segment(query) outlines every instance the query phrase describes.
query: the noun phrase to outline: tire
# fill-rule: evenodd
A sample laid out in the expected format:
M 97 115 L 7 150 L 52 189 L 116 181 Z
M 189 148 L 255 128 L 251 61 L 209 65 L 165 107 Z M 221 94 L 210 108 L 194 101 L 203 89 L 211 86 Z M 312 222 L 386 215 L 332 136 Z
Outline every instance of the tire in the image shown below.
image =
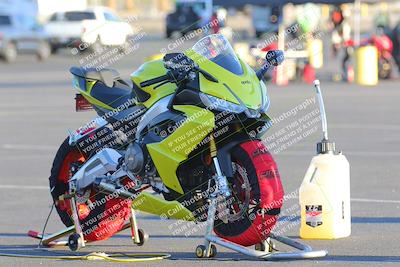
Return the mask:
M 103 45 L 100 37 L 97 37 L 96 41 L 92 44 L 90 46 L 90 50 L 91 52 L 96 54 L 96 55 L 102 51 L 104 46 L 105 45 Z
M 18 53 L 17 51 L 17 47 L 16 46 L 13 42 L 8 42 L 4 50 L 4 58 L 7 63 L 11 63 L 15 61 Z
M 99 204 L 85 216 L 79 218 L 85 241 L 95 241 L 107 239 L 122 229 L 125 223 L 129 218 L 131 211 L 129 203 L 120 198 L 112 198 L 104 202 L 100 202 L 105 198 L 106 194 L 94 191 L 90 193 L 90 199 L 94 204 L 97 200 Z M 84 163 L 88 158 L 81 154 L 77 148 L 69 145 L 69 138 L 66 138 L 57 151 L 51 170 L 51 174 L 49 178 L 50 190 L 56 209 L 64 225 L 68 227 L 74 225 L 70 215 L 72 214 L 70 203 L 69 201 L 58 201 L 59 197 L 69 191 L 68 180 L 70 176 L 70 164 L 76 161 L 80 165 Z M 143 236 L 142 241 L 144 242 L 147 237 L 143 231 Z M 109 209 L 113 208 L 111 212 L 103 213 Z M 112 224 L 109 223 L 110 218 L 114 218 Z M 105 215 L 99 219 L 100 214 Z M 118 209 L 114 208 L 118 204 Z
M 78 233 L 73 233 L 75 234 L 71 234 L 68 239 L 68 246 L 70 250 L 75 252 L 76 251 L 80 250 L 83 246 L 84 241 L 83 241 L 81 237 Z
M 129 42 L 128 36 L 127 36 L 124 43 L 118 46 L 119 52 L 120 54 L 125 55 L 129 54 L 130 52 L 131 46 Z
M 51 44 L 51 54 L 57 54 L 60 48 L 58 44 Z
M 65 226 L 70 226 L 74 224 L 69 215 L 68 211 L 70 208 L 68 201 L 62 203 L 58 201 L 59 196 L 69 191 L 68 181 L 69 175 L 69 167 L 72 162 L 83 162 L 86 160 L 83 156 L 76 148 L 69 145 L 69 138 L 66 138 L 59 148 L 54 159 L 53 164 L 51 169 L 51 173 L 49 178 L 50 190 L 57 211 L 61 219 Z
M 392 70 L 392 66 L 391 62 L 387 59 L 385 58 L 381 58 L 380 60 L 379 58 L 378 69 L 379 75 L 378 75 L 380 79 L 389 79 L 391 75 Z
M 166 31 L 166 38 L 171 38 L 173 31 L 167 28 Z
M 39 45 L 39 47 L 37 53 L 37 57 L 39 61 L 42 61 L 48 58 L 51 54 L 52 53 L 51 48 L 48 42 L 41 42 Z
M 282 204 L 284 194 L 277 167 L 271 155 L 260 141 L 247 141 L 233 148 L 231 152 L 232 162 L 234 169 L 234 177 L 229 179 L 229 183 L 231 187 L 233 201 L 228 201 L 229 218 L 224 220 L 218 217 L 218 213 L 214 225 L 214 230 L 217 235 L 232 242 L 245 246 L 250 246 L 261 242 L 267 238 L 270 232 L 276 223 Z M 260 214 L 262 209 L 266 210 L 264 217 Z
M 149 239 L 149 235 L 142 229 L 138 229 L 138 233 L 140 242 L 136 245 L 140 246 L 143 246 Z

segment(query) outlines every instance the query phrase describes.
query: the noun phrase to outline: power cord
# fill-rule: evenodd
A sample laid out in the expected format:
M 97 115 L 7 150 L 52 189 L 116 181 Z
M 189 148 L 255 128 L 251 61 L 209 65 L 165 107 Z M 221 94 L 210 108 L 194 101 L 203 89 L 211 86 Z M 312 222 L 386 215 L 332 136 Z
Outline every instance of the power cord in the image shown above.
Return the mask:
M 39 242 L 38 247 L 39 248 L 41 248 L 42 244 L 42 241 L 45 235 L 45 230 L 47 226 L 49 219 L 55 206 L 55 202 L 53 200 L 53 203 L 51 207 L 50 211 L 46 219 L 44 226 L 42 230 L 42 235 Z

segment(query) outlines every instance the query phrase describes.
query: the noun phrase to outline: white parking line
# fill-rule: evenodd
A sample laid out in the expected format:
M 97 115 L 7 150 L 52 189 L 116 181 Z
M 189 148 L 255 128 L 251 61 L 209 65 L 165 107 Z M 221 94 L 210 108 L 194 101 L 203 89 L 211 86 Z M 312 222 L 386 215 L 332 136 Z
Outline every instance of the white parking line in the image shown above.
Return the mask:
M 54 146 L 44 145 L 40 145 L 22 144 L 3 144 L 2 147 L 3 149 L 14 150 L 34 150 L 49 151 L 53 151 L 57 149 L 59 147 Z
M 400 200 L 392 200 L 374 199 L 356 198 L 351 198 L 351 202 L 356 202 L 373 203 L 383 203 L 396 204 L 400 204 Z M 291 199 L 298 199 L 298 196 L 294 196 L 296 197 L 291 197 Z
M 391 156 L 395 157 L 396 156 L 400 156 L 400 152 L 394 151 L 388 152 L 390 151 L 344 151 L 345 156 L 346 155 L 353 156 L 365 156 L 363 157 L 380 156 L 387 157 Z M 281 152 L 275 155 L 290 156 L 311 156 L 315 155 L 315 152 L 310 150 L 306 151 L 303 151 L 300 150 L 296 151 L 287 151 Z
M 351 201 L 355 202 L 359 202 L 376 203 L 387 203 L 396 204 L 400 204 L 400 200 L 389 200 L 373 199 L 356 198 L 351 198 Z
M 46 153 L 43 151 L 40 152 L 42 153 L 31 154 L 25 153 L 27 154 L 16 156 L 11 156 L 7 155 L 7 156 L 2 158 L 1 160 L 2 162 L 7 161 L 16 161 L 36 159 L 39 160 L 47 159 L 51 158 L 50 159 L 54 158 L 54 154 L 49 152 L 50 153 Z
M 44 186 L 26 185 L 0 185 L 0 189 L 12 189 L 29 190 L 49 190 L 49 188 L 48 186 Z
M 400 126 L 397 124 L 358 124 L 354 123 L 348 124 L 333 124 L 333 123 L 329 125 L 330 128 L 345 129 L 364 129 L 381 131 L 384 130 L 399 130 L 400 128 Z

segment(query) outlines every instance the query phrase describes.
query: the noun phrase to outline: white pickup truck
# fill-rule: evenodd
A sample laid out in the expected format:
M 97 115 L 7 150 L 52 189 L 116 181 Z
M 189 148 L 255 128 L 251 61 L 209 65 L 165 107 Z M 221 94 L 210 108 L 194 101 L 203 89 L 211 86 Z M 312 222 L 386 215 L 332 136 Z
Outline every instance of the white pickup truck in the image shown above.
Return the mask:
M 46 31 L 50 37 L 50 41 L 52 52 L 56 52 L 59 48 L 66 47 L 79 47 L 82 51 L 93 44 L 105 46 L 120 46 L 124 45 L 128 37 L 133 34 L 132 26 L 127 22 L 122 20 L 109 9 L 102 7 L 95 7 L 97 8 L 88 9 L 81 11 L 70 11 L 54 13 L 49 20 L 44 26 Z

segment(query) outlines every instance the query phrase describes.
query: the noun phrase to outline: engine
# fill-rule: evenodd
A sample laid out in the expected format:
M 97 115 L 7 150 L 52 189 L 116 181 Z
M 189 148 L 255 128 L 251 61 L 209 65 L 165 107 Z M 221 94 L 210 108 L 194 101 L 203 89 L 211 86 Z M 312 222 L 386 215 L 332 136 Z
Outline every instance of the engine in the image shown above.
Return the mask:
M 132 142 L 128 147 L 125 152 L 124 160 L 124 164 L 127 171 L 133 173 L 134 175 L 142 177 L 142 179 L 150 184 L 155 192 L 161 193 L 163 192 L 168 193 L 169 191 L 165 186 L 158 174 L 156 169 L 149 155 L 142 148 L 137 142 Z
M 128 171 L 132 172 L 133 174 L 138 175 L 143 171 L 145 163 L 145 156 L 142 149 L 138 143 L 134 142 L 127 147 L 127 148 L 125 152 L 124 161 L 124 163 Z

